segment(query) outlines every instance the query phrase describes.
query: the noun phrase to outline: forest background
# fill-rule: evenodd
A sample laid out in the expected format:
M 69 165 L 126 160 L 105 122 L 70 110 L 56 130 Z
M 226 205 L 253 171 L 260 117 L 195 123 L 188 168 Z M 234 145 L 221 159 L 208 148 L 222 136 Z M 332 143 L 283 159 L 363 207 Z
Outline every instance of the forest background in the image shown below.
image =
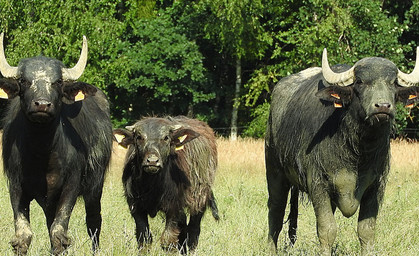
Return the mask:
M 102 89 L 109 96 L 113 125 L 118 127 L 130 124 L 142 116 L 159 115 L 186 115 L 206 121 L 221 135 L 263 137 L 269 108 L 271 90 L 281 78 L 309 67 L 320 66 L 322 49 L 327 47 L 330 64 L 346 63 L 352 65 L 361 58 L 369 56 L 384 57 L 394 62 L 400 70 L 410 73 L 415 65 L 416 49 L 419 44 L 419 0 L 408 1 L 374 0 L 157 0 L 74 0 L 22 0 L 18 1 L 0 0 L 0 31 L 5 33 L 5 51 L 8 62 L 16 67 L 20 59 L 41 54 L 59 59 L 68 67 L 74 66 L 79 57 L 83 35 L 87 35 L 89 47 L 88 65 L 80 80 L 90 83 Z M 419 108 L 407 109 L 399 105 L 393 136 L 417 138 L 419 134 Z M 4 110 L 5 101 L 0 101 L 0 108 Z

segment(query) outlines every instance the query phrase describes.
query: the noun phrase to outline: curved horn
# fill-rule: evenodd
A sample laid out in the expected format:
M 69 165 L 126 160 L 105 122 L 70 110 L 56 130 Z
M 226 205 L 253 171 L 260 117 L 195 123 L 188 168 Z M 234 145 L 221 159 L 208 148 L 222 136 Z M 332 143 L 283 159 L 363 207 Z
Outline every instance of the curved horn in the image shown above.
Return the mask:
M 85 36 L 83 36 L 83 44 L 80 57 L 76 65 L 72 68 L 66 69 L 68 68 L 62 68 L 62 72 L 63 80 L 67 81 L 68 80 L 77 80 L 82 74 L 86 66 L 87 62 L 87 57 L 88 51 L 87 40 Z
M 332 84 L 342 86 L 347 86 L 353 83 L 354 81 L 355 76 L 354 71 L 354 67 L 344 72 L 340 73 L 336 73 L 330 68 L 327 57 L 327 52 L 326 48 L 324 48 L 322 58 L 322 72 L 325 79 L 329 84 Z
M 419 83 L 419 47 L 417 47 L 416 52 L 416 58 L 415 67 L 411 73 L 409 74 L 403 73 L 402 71 L 398 70 L 398 83 L 400 86 L 407 87 L 414 86 Z
M 6 59 L 4 51 L 3 42 L 4 33 L 1 33 L 0 38 L 0 71 L 3 76 L 7 78 L 17 78 L 18 74 L 18 67 L 13 67 L 9 65 Z

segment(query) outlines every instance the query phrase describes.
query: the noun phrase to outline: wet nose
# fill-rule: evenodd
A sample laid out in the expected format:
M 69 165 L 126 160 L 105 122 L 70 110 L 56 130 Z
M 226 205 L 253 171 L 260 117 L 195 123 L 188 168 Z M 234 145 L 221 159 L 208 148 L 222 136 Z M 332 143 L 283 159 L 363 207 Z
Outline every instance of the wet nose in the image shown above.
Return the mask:
M 389 103 L 376 103 L 375 106 L 376 108 L 389 109 L 391 108 L 391 104 Z
M 34 110 L 40 112 L 46 112 L 51 108 L 52 104 L 50 101 L 43 99 L 38 99 L 40 100 L 35 100 L 32 102 Z
M 158 156 L 154 154 L 150 154 L 147 158 L 146 160 L 146 164 L 149 165 L 153 165 L 157 166 L 161 163 L 159 163 L 159 158 Z

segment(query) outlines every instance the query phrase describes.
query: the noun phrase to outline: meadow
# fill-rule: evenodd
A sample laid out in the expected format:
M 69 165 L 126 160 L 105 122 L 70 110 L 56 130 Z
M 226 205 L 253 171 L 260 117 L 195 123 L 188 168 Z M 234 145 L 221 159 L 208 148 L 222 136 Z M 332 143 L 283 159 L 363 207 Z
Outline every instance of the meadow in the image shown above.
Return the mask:
M 263 140 L 241 139 L 234 142 L 224 139 L 218 139 L 219 166 L 214 189 L 221 219 L 217 223 L 208 210 L 202 222 L 202 230 L 198 247 L 194 255 L 273 255 L 267 243 L 267 194 L 265 174 Z M 375 255 L 419 255 L 419 143 L 392 142 L 392 164 L 384 200 L 377 222 Z M 134 222 L 129 213 L 123 194 L 121 179 L 121 173 L 125 150 L 115 146 L 111 166 L 106 180 L 102 202 L 103 227 L 101 237 L 101 248 L 98 255 L 137 255 L 134 231 Z M 316 234 L 315 219 L 312 206 L 309 202 L 300 200 L 297 242 L 293 248 L 285 247 L 288 242 L 286 224 L 280 235 L 279 242 L 280 248 L 279 255 L 316 255 L 318 242 Z M 357 214 L 350 218 L 345 218 L 337 210 L 336 217 L 338 232 L 333 250 L 335 255 L 359 255 L 360 248 L 356 233 Z M 73 242 L 66 255 L 90 255 L 90 243 L 86 231 L 83 201 L 78 200 L 70 221 L 69 234 Z M 4 175 L 0 175 L 0 204 L 2 209 L 0 213 L 0 255 L 13 255 L 9 241 L 14 233 L 13 216 L 9 200 L 7 185 Z M 34 235 L 28 255 L 48 255 L 50 246 L 45 218 L 42 211 L 35 201 L 31 203 L 31 224 Z M 164 216 L 159 214 L 150 223 L 155 242 L 149 251 L 149 255 L 165 255 L 157 242 L 164 226 Z

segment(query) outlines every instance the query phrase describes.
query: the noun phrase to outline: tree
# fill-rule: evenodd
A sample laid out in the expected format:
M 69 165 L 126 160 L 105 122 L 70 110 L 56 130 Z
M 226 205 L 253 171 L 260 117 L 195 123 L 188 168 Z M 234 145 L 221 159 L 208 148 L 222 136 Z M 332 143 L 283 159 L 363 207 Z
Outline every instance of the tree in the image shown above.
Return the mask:
M 115 103 L 115 117 L 123 122 L 137 118 L 141 115 L 160 114 L 176 114 L 193 115 L 195 106 L 212 98 L 214 94 L 206 89 L 205 69 L 202 64 L 202 57 L 196 44 L 185 37 L 172 23 L 169 15 L 161 11 L 158 16 L 154 18 L 137 19 L 130 24 L 131 33 L 126 39 L 128 44 L 121 58 L 128 60 L 124 64 L 125 71 L 117 76 L 115 82 L 111 85 L 110 96 Z
M 189 4 L 188 1 L 183 1 L 180 5 L 189 7 L 189 10 L 199 14 L 191 15 L 186 18 L 184 14 L 180 15 L 180 22 L 191 24 L 190 21 L 195 19 L 198 15 L 201 19 L 199 24 L 203 24 L 202 29 L 192 27 L 192 31 L 196 31 L 201 36 L 201 40 L 206 39 L 218 50 L 218 54 L 222 55 L 227 59 L 228 65 L 233 66 L 235 70 L 234 87 L 232 100 L 231 129 L 230 137 L 234 140 L 237 136 L 237 127 L 238 109 L 240 102 L 240 93 L 242 85 L 242 65 L 243 61 L 249 61 L 260 58 L 268 47 L 271 41 L 271 39 L 261 26 L 259 20 L 264 7 L 262 1 L 240 0 L 233 1 L 221 0 L 210 1 L 208 0 L 201 0 Z

